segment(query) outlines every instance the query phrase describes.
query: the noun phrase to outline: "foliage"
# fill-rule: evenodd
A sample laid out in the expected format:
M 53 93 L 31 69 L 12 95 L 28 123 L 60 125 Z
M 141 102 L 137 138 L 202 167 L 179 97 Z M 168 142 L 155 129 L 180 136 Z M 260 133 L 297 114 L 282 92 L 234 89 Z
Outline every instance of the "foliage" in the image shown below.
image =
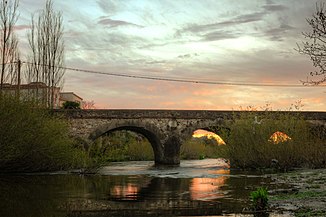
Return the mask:
M 43 108 L 35 102 L 31 101 L 22 101 L 10 96 L 2 95 L 0 98 L 0 160 L 0 170 L 3 172 L 41 171 L 62 169 L 76 167 L 83 167 L 86 162 L 86 154 L 79 150 L 72 148 L 73 142 L 68 136 L 68 128 L 66 123 L 57 117 L 53 117 L 47 109 Z
M 226 146 L 224 145 L 219 146 L 215 140 L 213 138 L 209 139 L 205 137 L 202 137 L 198 138 L 192 138 L 181 145 L 180 151 L 181 159 L 200 159 L 211 158 L 215 158 L 224 157 L 223 153 L 225 152 Z
M 63 103 L 62 108 L 65 109 L 80 109 L 80 103 L 72 101 L 67 101 Z
M 90 146 L 89 155 L 95 164 L 103 164 L 107 162 L 116 161 L 139 160 L 153 160 L 154 156 L 153 151 L 151 145 L 148 140 L 141 136 L 135 133 L 128 131 L 117 131 L 108 134 L 99 138 Z
M 281 112 L 272 112 L 267 111 L 259 113 L 253 112 L 242 113 L 239 117 L 234 117 L 234 121 L 230 125 L 230 134 L 226 140 L 228 149 L 226 158 L 230 159 L 231 167 L 248 168 L 264 168 L 275 167 L 279 169 L 284 169 L 307 166 L 312 167 L 321 167 L 325 166 L 323 162 L 326 154 L 326 147 L 324 141 L 313 134 L 309 125 L 298 113 L 293 114 Z M 270 140 L 270 136 L 278 131 L 282 132 L 291 137 L 291 140 L 284 141 L 276 144 Z
M 312 84 L 317 85 L 326 82 L 326 49 L 325 45 L 326 29 L 326 12 L 324 7 L 324 3 L 320 3 L 320 6 L 316 5 L 316 10 L 311 18 L 306 19 L 308 24 L 311 28 L 311 32 L 304 32 L 303 35 L 305 38 L 307 40 L 300 45 L 298 45 L 298 52 L 305 55 L 309 56 L 313 64 L 313 66 L 317 68 L 317 70 L 313 72 L 310 72 L 310 76 L 317 76 L 317 79 L 313 79 L 302 82 L 305 84 Z
M 250 193 L 250 197 L 252 201 L 254 210 L 257 211 L 263 211 L 267 209 L 268 205 L 268 192 L 266 188 L 262 187 L 261 187 L 257 189 L 257 190 Z

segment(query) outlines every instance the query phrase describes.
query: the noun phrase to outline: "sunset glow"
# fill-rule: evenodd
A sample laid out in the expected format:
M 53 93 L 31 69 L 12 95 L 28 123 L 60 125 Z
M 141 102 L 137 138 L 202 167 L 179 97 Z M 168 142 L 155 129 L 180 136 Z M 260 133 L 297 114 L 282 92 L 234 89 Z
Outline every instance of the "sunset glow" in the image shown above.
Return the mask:
M 193 134 L 193 137 L 196 138 L 207 137 L 209 139 L 215 139 L 218 145 L 226 145 L 226 144 L 221 137 L 216 134 L 205 130 L 199 129 L 200 130 L 196 130 Z
M 278 131 L 274 133 L 273 133 L 270 138 L 269 141 L 275 144 L 276 144 L 290 140 L 291 140 L 291 137 L 290 137 L 286 134 L 282 132 Z
M 225 0 L 214 1 L 210 0 L 194 1 L 110 0 L 83 1 L 71 0 L 67 1 L 53 0 L 55 10 L 62 13 L 63 18 L 65 49 L 65 63 L 67 67 L 102 72 L 98 75 L 80 71 L 66 70 L 63 92 L 74 92 L 85 100 L 94 102 L 97 109 L 181 109 L 234 110 L 251 105 L 259 107 L 269 103 L 276 109 L 284 110 L 297 100 L 302 100 L 305 110 L 326 110 L 325 90 L 320 87 L 304 87 L 300 81 L 307 78 L 308 73 L 315 70 L 309 58 L 295 51 L 296 44 L 304 40 L 302 33 L 310 29 L 305 21 L 315 11 L 315 2 L 304 0 L 262 1 L 242 0 L 231 1 Z M 15 30 L 18 34 L 22 61 L 26 61 L 30 53 L 27 34 L 31 27 L 31 15 L 45 7 L 45 0 L 20 0 L 19 11 L 20 15 Z M 119 74 L 165 78 L 221 82 L 220 84 L 182 83 L 160 80 L 156 80 L 104 75 L 107 74 Z M 286 87 L 252 86 L 247 84 L 261 84 L 263 83 L 288 85 L 293 83 L 299 87 Z M 234 84 L 228 85 L 222 82 Z
M 137 199 L 137 195 L 139 191 L 139 186 L 136 186 L 129 183 L 126 184 L 128 185 L 120 186 L 114 186 L 112 190 L 113 192 L 111 193 L 117 197 L 122 198 L 128 197 L 130 199 Z
M 189 188 L 190 192 L 191 199 L 196 200 L 210 200 L 214 198 L 217 198 L 225 196 L 224 195 L 221 190 L 221 193 L 219 193 L 219 188 L 220 190 L 221 186 L 225 185 L 228 178 L 228 176 L 220 176 L 222 177 L 214 178 L 193 178 L 191 183 L 190 190 Z M 227 170 L 218 170 L 213 173 L 215 174 L 222 174 L 229 175 L 231 171 Z

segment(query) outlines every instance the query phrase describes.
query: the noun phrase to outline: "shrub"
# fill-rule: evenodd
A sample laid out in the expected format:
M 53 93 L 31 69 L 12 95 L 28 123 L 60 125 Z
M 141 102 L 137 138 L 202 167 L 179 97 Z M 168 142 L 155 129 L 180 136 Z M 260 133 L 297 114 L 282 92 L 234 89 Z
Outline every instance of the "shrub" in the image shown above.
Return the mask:
M 92 160 L 97 162 L 101 164 L 105 164 L 106 162 L 115 161 L 140 160 L 153 160 L 154 156 L 152 147 L 148 140 L 137 134 L 129 131 L 116 131 L 109 134 L 105 136 L 99 138 L 92 144 L 90 148 L 89 155 Z
M 253 205 L 253 209 L 256 211 L 263 211 L 267 209 L 268 205 L 268 192 L 266 188 L 262 187 L 260 188 L 257 189 L 257 190 L 250 193 L 250 197 L 252 201 Z
M 218 145 L 216 141 L 214 141 L 214 138 L 208 139 L 205 137 L 201 137 L 199 138 L 192 138 L 187 141 L 183 144 L 181 146 L 180 151 L 181 159 L 198 159 L 213 158 L 217 158 L 226 156 L 225 154 L 226 150 L 226 146 L 224 145 Z
M 87 154 L 72 147 L 73 142 L 68 136 L 68 131 L 67 124 L 62 120 L 57 117 L 53 117 L 47 109 L 40 106 L 37 102 L 31 101 L 25 101 L 19 100 L 11 96 L 1 95 L 0 99 L 0 169 L 4 172 L 24 172 L 52 170 L 64 169 L 79 166 L 84 166 Z
M 81 107 L 80 108 L 80 103 L 72 101 L 67 101 L 63 103 L 62 108 L 65 109 L 80 109 Z
M 261 168 L 276 167 L 280 169 L 286 169 L 296 167 L 308 166 L 313 167 L 322 167 L 326 151 L 324 142 L 312 134 L 308 123 L 298 114 L 293 114 L 278 112 L 266 112 L 262 113 L 249 112 L 243 114 L 239 117 L 234 117 L 234 122 L 230 124 L 231 132 L 227 140 L 227 156 L 230 160 L 232 167 L 249 168 Z M 285 141 L 276 144 L 270 140 L 270 136 L 277 131 L 287 134 L 292 139 Z M 259 124 L 254 120 L 259 120 Z

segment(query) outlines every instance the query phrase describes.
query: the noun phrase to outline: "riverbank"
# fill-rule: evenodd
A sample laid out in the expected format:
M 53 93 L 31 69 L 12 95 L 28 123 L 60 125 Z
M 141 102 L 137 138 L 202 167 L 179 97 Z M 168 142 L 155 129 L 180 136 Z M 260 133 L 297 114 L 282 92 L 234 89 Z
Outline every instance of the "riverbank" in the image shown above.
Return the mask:
M 326 169 L 319 169 L 313 170 L 309 169 L 300 169 L 292 172 L 274 175 L 272 177 L 274 184 L 279 185 L 286 185 L 291 187 L 284 189 L 280 189 L 270 192 L 271 196 L 270 199 L 271 210 L 276 210 L 281 213 L 290 212 L 294 214 L 294 216 L 300 217 L 311 216 L 318 216 L 322 217 L 326 216 Z

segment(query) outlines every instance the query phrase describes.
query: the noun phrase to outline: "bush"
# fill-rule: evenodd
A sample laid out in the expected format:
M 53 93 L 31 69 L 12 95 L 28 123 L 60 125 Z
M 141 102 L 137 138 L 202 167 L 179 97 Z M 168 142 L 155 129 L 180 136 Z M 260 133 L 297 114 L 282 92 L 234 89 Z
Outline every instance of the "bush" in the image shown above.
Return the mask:
M 89 153 L 90 158 L 95 162 L 101 164 L 105 164 L 106 162 L 117 161 L 140 160 L 154 160 L 154 155 L 152 147 L 148 140 L 137 134 L 129 131 L 117 131 L 111 133 L 106 136 L 103 136 L 99 138 L 91 145 Z
M 25 101 L 19 100 L 11 96 L 2 95 L 0 98 L 0 160 L 0 168 L 2 172 L 24 172 L 41 171 L 65 169 L 80 166 L 84 166 L 87 154 L 72 147 L 73 142 L 68 136 L 68 131 L 67 124 L 62 120 L 57 117 L 53 117 L 48 110 L 37 103 L 33 101 Z
M 205 137 L 200 137 L 202 138 L 192 138 L 181 145 L 180 150 L 181 159 L 194 159 L 215 158 L 225 157 L 225 152 L 227 147 L 224 145 L 218 145 L 214 138 L 209 139 Z
M 326 151 L 325 143 L 312 134 L 308 123 L 298 114 L 294 115 L 277 112 L 267 112 L 261 113 L 249 112 L 235 118 L 234 122 L 230 124 L 231 132 L 227 140 L 228 153 L 226 157 L 230 159 L 231 167 L 250 168 L 263 168 L 276 167 L 280 169 L 285 169 L 304 166 L 315 167 L 319 167 L 326 166 L 323 164 Z M 271 135 L 278 131 L 286 134 L 292 139 L 285 141 L 277 143 L 273 143 L 270 139 Z
M 80 109 L 81 107 L 80 108 L 80 103 L 72 101 L 67 101 L 63 103 L 62 108 L 65 109 Z

